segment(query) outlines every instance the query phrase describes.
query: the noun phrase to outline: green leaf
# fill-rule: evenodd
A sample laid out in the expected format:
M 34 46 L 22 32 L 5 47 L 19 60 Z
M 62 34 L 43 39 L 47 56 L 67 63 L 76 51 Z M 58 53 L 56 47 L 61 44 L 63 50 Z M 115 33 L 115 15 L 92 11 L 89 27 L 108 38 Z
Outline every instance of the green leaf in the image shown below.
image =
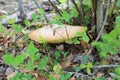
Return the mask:
M 37 48 L 36 49 L 34 45 L 31 41 L 30 44 L 29 43 L 28 48 L 26 52 L 28 54 L 34 54 L 39 51 Z
M 14 60 L 13 59 L 13 55 L 7 54 L 6 53 L 3 57 L 4 61 L 9 65 L 13 65 L 12 64 Z
M 80 39 L 79 41 L 77 37 L 76 37 L 72 39 L 72 43 L 75 44 L 80 44 Z
M 101 78 L 97 78 L 97 80 L 107 80 L 103 77 L 99 77 Z
M 83 0 L 83 4 L 89 6 L 89 8 L 90 8 L 92 4 L 90 3 L 92 3 L 91 0 Z
M 17 55 L 14 59 L 14 63 L 15 65 L 19 65 L 19 64 L 24 62 L 25 56 L 26 58 L 25 54 L 20 54 L 22 55 Z
M 38 67 L 38 66 L 33 63 L 30 61 L 26 64 L 26 67 L 24 67 L 28 70 L 32 70 Z
M 83 63 L 84 61 L 86 64 L 89 60 L 89 56 L 85 55 L 86 56 L 82 56 Z
M 29 20 L 25 19 L 24 22 L 27 27 L 30 27 L 31 24 Z
M 32 18 L 34 23 L 37 22 L 38 17 L 37 14 L 32 14 Z
M 73 66 L 73 69 L 77 72 L 79 72 L 82 68 L 82 66 L 76 67 L 78 66 Z
M 39 9 L 37 10 L 38 12 L 41 16 L 41 17 L 44 16 L 44 10 L 43 9 Z
M 70 79 L 70 74 L 68 73 L 64 74 L 61 74 L 60 79 L 61 80 L 68 80 L 69 77 Z
M 82 40 L 88 43 L 90 39 L 88 39 L 90 38 L 86 35 L 82 37 Z
M 59 51 L 55 51 L 55 57 L 56 59 L 60 59 L 61 56 Z
M 107 58 L 107 53 L 106 53 L 102 51 L 99 53 L 101 58 Z
M 60 68 L 58 64 L 54 66 L 53 69 L 55 73 L 60 73 L 61 71 L 61 66 Z
M 22 31 L 22 26 L 19 24 L 13 24 L 12 27 L 15 31 L 17 33 L 23 32 Z
M 65 78 L 63 74 L 60 76 L 60 80 L 65 80 Z
M 70 78 L 70 76 L 71 76 L 68 72 L 65 76 L 66 79 Z
M 68 0 L 59 0 L 62 4 L 66 2 Z
M 81 37 L 78 39 L 82 40 L 81 39 L 86 42 L 88 43 L 89 42 L 89 38 L 86 33 L 87 29 L 87 27 L 84 27 L 82 32 L 78 32 L 74 35 L 77 37 Z
M 117 0 L 117 7 L 120 7 L 120 0 Z
M 59 79 L 55 78 L 53 74 L 50 74 L 49 76 L 49 80 L 57 80 Z
M 46 56 L 40 61 L 39 66 L 40 64 L 40 70 L 43 70 L 45 66 L 46 66 L 48 61 L 48 57 Z
M 115 73 L 120 76 L 120 67 L 116 68 L 115 69 Z
M 81 64 L 81 68 L 83 69 L 87 67 L 87 65 L 83 64 Z
M 87 67 L 87 73 L 90 74 L 91 74 L 91 69 Z
M 36 49 L 34 45 L 31 41 L 30 44 L 29 43 L 28 48 L 25 53 L 30 54 L 34 54 L 39 51 L 37 48 Z
M 62 20 L 65 20 L 67 22 L 71 21 L 70 20 L 73 16 L 66 11 L 63 11 L 62 15 L 63 16 L 59 18 Z
M 11 24 L 14 24 L 15 22 L 15 18 L 11 19 L 10 18 L 8 22 Z
M 119 27 L 120 29 L 120 16 L 117 16 L 115 21 L 116 25 L 116 27 Z
M 90 62 L 88 62 L 87 65 L 88 68 L 93 68 L 93 64 Z
M 69 52 L 66 52 L 62 51 L 63 58 L 64 57 L 66 57 L 68 53 Z
M 14 56 L 10 54 L 7 54 L 3 56 L 3 58 L 8 65 L 13 65 L 11 66 L 17 67 L 21 62 L 22 64 L 25 58 L 25 55 L 24 54 L 18 55 L 15 57 Z
M 2 26 L 4 25 L 0 24 L 0 32 L 5 32 L 7 30 Z

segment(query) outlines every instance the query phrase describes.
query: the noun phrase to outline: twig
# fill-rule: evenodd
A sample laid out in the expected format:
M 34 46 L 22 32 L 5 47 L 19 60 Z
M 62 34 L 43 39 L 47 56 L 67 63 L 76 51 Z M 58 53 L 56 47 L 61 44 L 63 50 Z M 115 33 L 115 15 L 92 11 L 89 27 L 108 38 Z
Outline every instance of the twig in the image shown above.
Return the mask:
M 76 3 L 75 4 L 75 0 L 71 0 L 71 1 L 74 5 L 79 14 L 80 14 L 80 11 Z
M 92 78 L 95 78 L 88 75 L 86 75 L 82 73 L 78 72 L 74 72 L 64 71 L 64 73 L 69 73 L 72 77 L 76 77 L 76 76 L 80 77 L 81 76 L 88 76 Z M 112 67 L 116 68 L 114 67 L 120 67 L 120 65 L 117 65 L 112 64 L 108 65 L 100 65 L 92 67 L 94 68 L 100 68 L 98 69 L 103 68 L 112 68 L 110 67 L 114 68 Z
M 109 65 L 104 65 L 94 66 L 94 68 L 105 68 L 116 67 L 120 67 L 120 65 L 111 64 Z
M 57 4 L 61 4 L 59 0 L 55 0 L 59 3 Z
M 69 9 L 69 0 L 67 0 L 67 9 Z
M 79 8 L 76 3 L 75 0 L 71 0 L 71 1 L 74 5 L 79 14 L 79 15 L 80 16 L 81 20 L 80 19 L 81 23 L 82 23 L 83 20 L 83 15 L 82 12 L 81 12 L 82 10 L 81 10 L 82 8 L 80 8 L 80 11 Z M 81 0 L 81 2 L 83 1 Z M 80 5 L 81 7 L 82 5 Z M 82 4 L 82 3 L 81 4 Z
M 53 7 L 54 7 L 56 12 L 58 12 L 60 16 L 62 16 L 61 12 L 63 12 L 57 8 L 51 1 L 52 0 L 48 0 Z
M 81 14 L 81 18 L 83 21 L 83 0 L 80 0 L 80 7 L 79 7 Z
M 34 1 L 38 8 L 42 9 L 41 4 L 39 4 L 37 0 L 34 0 Z M 47 23 L 48 23 L 48 20 L 44 12 L 44 17 Z
M 114 0 L 113 6 L 112 6 L 110 14 L 110 18 L 111 18 L 111 14 L 112 14 L 116 6 L 118 0 Z
M 103 24 L 101 26 L 100 32 L 98 34 L 97 39 L 96 37 L 95 42 L 98 41 L 102 33 L 105 26 L 106 20 L 107 22 L 108 15 L 108 11 L 110 3 L 110 0 L 108 0 L 107 3 L 107 7 L 105 16 Z M 91 46 L 87 54 L 88 55 L 91 53 L 93 48 Z

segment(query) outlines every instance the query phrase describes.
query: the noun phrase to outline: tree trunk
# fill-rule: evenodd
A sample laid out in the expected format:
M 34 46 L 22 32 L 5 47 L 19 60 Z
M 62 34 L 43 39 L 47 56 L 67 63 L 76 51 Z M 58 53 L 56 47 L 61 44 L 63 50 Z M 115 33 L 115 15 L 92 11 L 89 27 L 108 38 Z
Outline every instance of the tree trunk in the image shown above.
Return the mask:
M 98 34 L 100 30 L 103 23 L 103 0 L 97 0 L 97 4 L 96 15 L 96 30 L 97 34 Z

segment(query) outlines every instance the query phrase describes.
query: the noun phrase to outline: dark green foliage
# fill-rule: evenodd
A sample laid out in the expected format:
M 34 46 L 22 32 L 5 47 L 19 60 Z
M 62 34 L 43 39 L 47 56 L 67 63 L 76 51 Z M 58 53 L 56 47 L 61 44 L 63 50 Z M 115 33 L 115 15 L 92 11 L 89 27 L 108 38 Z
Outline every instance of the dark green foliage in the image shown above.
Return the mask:
M 103 34 L 101 38 L 101 41 L 97 42 L 93 42 L 92 45 L 93 46 L 95 46 L 100 53 L 100 56 L 103 58 L 107 58 L 109 52 L 111 54 L 116 54 L 120 52 L 120 16 L 117 16 L 116 18 L 115 25 L 114 29 L 108 34 Z

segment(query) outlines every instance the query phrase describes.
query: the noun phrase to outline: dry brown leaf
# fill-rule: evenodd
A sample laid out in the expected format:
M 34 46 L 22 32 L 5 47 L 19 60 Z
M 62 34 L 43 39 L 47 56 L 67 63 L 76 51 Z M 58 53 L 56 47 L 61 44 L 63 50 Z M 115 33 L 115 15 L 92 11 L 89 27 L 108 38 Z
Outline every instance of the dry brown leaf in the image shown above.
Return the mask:
M 65 68 L 68 68 L 72 66 L 72 62 L 66 62 L 65 64 Z
M 82 46 L 84 49 L 88 49 L 89 48 L 89 44 L 86 42 L 82 40 L 80 41 L 82 42 L 80 42 Z
M 74 56 L 71 52 L 68 56 L 63 59 L 64 61 L 69 60 L 71 60 Z
M 56 46 L 56 50 L 57 49 L 61 51 L 65 50 L 64 49 L 64 45 L 63 44 L 59 44 L 61 45 Z
M 77 80 L 77 79 L 73 77 L 68 80 Z
M 62 62 L 63 68 L 67 68 L 71 67 L 73 63 L 70 61 L 73 59 L 74 55 L 73 54 L 69 54 L 66 58 L 62 59 L 64 60 L 63 64 Z
M 100 77 L 104 76 L 104 73 L 99 72 L 96 74 L 97 78 L 101 78 Z
M 22 38 L 16 41 L 16 42 L 18 46 L 22 48 L 24 46 L 23 42 L 24 43 L 23 39 Z
M 29 36 L 29 38 L 40 43 L 42 43 L 42 41 L 40 41 L 40 37 L 41 37 L 48 43 L 58 43 L 65 42 L 65 41 L 74 37 L 75 37 L 75 33 L 80 32 L 82 32 L 83 28 L 82 26 L 77 26 L 63 25 L 59 27 L 59 28 L 55 25 L 46 25 L 48 26 L 43 26 L 43 27 L 31 32 L 28 36 Z M 55 27 L 56 27 L 58 28 L 54 28 Z
M 7 80 L 10 80 L 10 78 L 14 77 L 17 73 L 18 72 L 14 72 L 14 73 L 7 75 Z
M 61 79 L 60 78 L 60 74 L 54 73 L 53 72 L 52 77 L 53 77 L 57 80 Z
M 37 80 L 47 80 L 44 76 L 40 75 L 39 74 Z

